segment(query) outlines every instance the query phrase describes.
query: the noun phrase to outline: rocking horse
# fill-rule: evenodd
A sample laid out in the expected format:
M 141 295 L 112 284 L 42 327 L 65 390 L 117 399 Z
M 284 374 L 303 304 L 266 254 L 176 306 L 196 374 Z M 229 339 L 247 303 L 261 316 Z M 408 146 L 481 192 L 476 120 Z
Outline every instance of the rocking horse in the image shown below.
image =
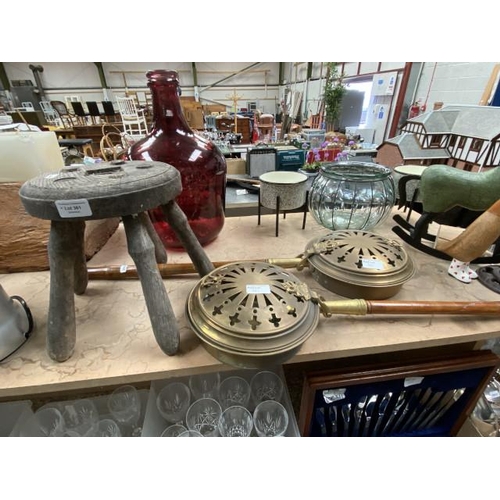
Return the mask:
M 432 165 L 423 172 L 420 180 L 419 189 L 421 200 L 421 208 L 417 205 L 412 208 L 421 214 L 414 226 L 398 214 L 393 216 L 393 220 L 399 224 L 391 229 L 408 244 L 426 253 L 445 260 L 452 260 L 452 255 L 443 251 L 444 247 L 439 245 L 435 248 L 428 243 L 436 241 L 436 237 L 428 233 L 428 227 L 431 222 L 456 227 L 466 228 L 500 199 L 500 168 L 494 168 L 485 172 L 471 172 L 444 165 Z M 490 256 L 482 255 L 471 261 L 476 264 L 500 262 L 500 239 L 492 242 L 494 249 Z M 406 200 L 405 183 L 401 182 L 400 187 L 399 200 Z

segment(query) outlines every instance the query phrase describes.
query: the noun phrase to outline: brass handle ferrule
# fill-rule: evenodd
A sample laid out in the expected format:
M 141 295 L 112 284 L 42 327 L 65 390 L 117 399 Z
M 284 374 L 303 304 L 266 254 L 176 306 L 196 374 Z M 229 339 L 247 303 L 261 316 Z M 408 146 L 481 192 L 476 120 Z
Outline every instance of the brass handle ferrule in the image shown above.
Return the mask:
M 319 303 L 322 314 L 326 317 L 329 317 L 335 314 L 356 315 L 364 315 L 368 314 L 368 304 L 366 300 L 362 299 L 350 299 L 348 300 L 328 301 L 324 301 L 320 300 Z

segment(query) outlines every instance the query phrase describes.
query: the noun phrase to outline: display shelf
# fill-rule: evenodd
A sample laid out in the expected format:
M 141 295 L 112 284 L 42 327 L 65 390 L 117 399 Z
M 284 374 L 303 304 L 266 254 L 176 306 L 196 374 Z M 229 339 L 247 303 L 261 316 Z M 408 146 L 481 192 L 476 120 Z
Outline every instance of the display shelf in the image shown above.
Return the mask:
M 25 299 L 32 311 L 36 326 L 33 337 L 18 351 L 0 365 L 0 400 L 84 389 L 103 388 L 126 383 L 135 383 L 218 370 L 231 370 L 230 366 L 223 365 L 209 354 L 188 326 L 185 316 L 186 297 L 200 278 L 196 275 L 165 279 L 165 285 L 180 327 L 180 352 L 174 356 L 166 356 L 155 342 L 139 280 L 103 281 L 91 280 L 85 294 L 75 297 L 77 330 L 76 347 L 72 357 L 63 363 L 52 361 L 46 353 L 45 344 L 50 281 L 48 272 L 0 274 L 0 282 L 9 295 L 19 295 Z M 371 316 L 363 317 L 339 316 L 321 318 L 314 333 L 289 363 L 296 363 L 346 358 L 382 353 L 395 353 L 433 347 L 472 343 L 500 336 L 500 317 L 424 316 L 398 317 Z M 311 219 L 302 231 L 302 214 L 290 214 L 280 222 L 280 236 L 275 238 L 274 217 L 267 214 L 259 227 L 256 216 L 228 218 L 218 238 L 204 248 L 211 261 L 233 261 L 298 256 L 311 239 L 329 232 Z M 447 274 L 449 262 L 437 259 L 405 245 L 407 252 L 415 260 L 416 274 L 392 300 L 498 300 L 498 295 L 476 281 L 470 284 L 458 282 Z M 104 247 L 88 262 L 89 266 L 133 264 L 126 250 L 125 235 L 121 226 Z M 342 298 L 322 288 L 306 270 L 292 272 L 313 290 L 329 301 Z M 190 262 L 186 252 L 169 251 L 169 263 Z M 390 218 L 376 232 L 396 240 L 391 228 L 394 223 Z

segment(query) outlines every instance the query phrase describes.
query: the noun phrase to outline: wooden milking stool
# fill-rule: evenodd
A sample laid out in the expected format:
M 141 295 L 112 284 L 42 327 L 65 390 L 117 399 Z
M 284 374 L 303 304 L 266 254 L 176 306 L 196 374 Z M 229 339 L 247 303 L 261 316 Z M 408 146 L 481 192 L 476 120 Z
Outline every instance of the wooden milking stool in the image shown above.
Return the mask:
M 180 173 L 173 167 L 165 163 L 150 161 L 115 161 L 95 164 L 90 166 L 74 165 L 67 167 L 56 173 L 47 173 L 25 182 L 20 190 L 20 197 L 27 212 L 34 217 L 51 220 L 51 225 L 48 248 L 50 268 L 50 294 L 47 333 L 47 350 L 50 357 L 57 361 L 65 361 L 72 355 L 76 340 L 74 294 L 84 294 L 88 280 L 84 248 L 85 220 L 121 217 L 125 228 L 128 250 L 137 268 L 154 335 L 161 349 L 168 355 L 176 354 L 179 346 L 179 331 L 175 316 L 157 266 L 157 262 L 167 262 L 167 254 L 149 219 L 148 210 L 161 206 L 167 221 L 188 253 L 200 276 L 206 275 L 214 268 L 187 222 L 187 218 L 174 200 L 182 191 Z

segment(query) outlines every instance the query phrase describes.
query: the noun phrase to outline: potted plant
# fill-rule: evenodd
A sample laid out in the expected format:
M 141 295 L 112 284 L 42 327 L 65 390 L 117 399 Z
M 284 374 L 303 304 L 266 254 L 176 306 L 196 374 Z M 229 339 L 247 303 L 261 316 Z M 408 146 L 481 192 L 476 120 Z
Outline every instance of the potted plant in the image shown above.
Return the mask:
M 316 153 L 313 162 L 309 163 L 306 162 L 298 171 L 308 177 L 307 185 L 307 189 L 310 189 L 315 178 L 318 174 L 320 168 L 323 162 L 320 159 L 318 153 Z
M 325 116 L 326 131 L 333 131 L 338 129 L 339 121 L 342 108 L 342 101 L 344 96 L 347 91 L 345 84 L 343 82 L 344 75 L 339 73 L 338 67 L 336 62 L 329 62 L 327 65 L 327 70 L 324 94 Z

